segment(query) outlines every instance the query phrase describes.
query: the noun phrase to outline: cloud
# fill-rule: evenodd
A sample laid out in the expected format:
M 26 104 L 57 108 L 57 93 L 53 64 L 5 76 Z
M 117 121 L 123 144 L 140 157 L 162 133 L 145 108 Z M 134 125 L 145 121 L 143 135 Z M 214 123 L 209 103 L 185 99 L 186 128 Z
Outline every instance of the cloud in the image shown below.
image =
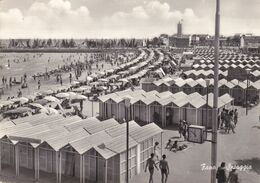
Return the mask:
M 104 18 L 103 22 L 105 26 L 109 31 L 111 35 L 122 37 L 129 36 L 129 31 L 132 36 L 143 37 L 148 37 L 155 36 L 161 33 L 165 33 L 172 34 L 176 33 L 176 26 L 179 21 L 183 18 L 185 27 L 184 29 L 185 33 L 199 33 L 202 29 L 208 32 L 212 32 L 214 27 L 210 28 L 203 28 L 197 25 L 203 25 L 203 24 L 207 27 L 211 26 L 209 18 L 200 18 L 196 16 L 193 10 L 187 7 L 183 12 L 176 10 L 171 10 L 169 4 L 165 3 L 161 3 L 155 0 L 145 3 L 141 6 L 134 7 L 130 12 L 116 12 L 111 16 Z
M 184 33 L 196 33 L 200 31 L 209 32 L 213 27 L 207 30 L 205 27 L 209 27 L 211 21 L 206 18 L 199 18 L 192 9 L 187 8 L 182 11 L 172 10 L 168 3 L 162 3 L 157 0 L 149 1 L 134 7 L 127 11 L 119 11 L 112 14 L 98 19 L 91 16 L 91 13 L 86 6 L 82 6 L 73 9 L 71 2 L 73 1 L 65 0 L 51 0 L 48 2 L 33 2 L 27 11 L 22 12 L 22 11 L 16 8 L 3 12 L 0 11 L 0 37 L 5 37 L 9 38 L 16 37 L 42 37 L 46 38 L 51 37 L 55 38 L 72 37 L 78 38 L 93 37 L 140 37 L 144 38 L 149 37 L 156 36 L 162 33 L 172 34 L 176 33 L 176 23 L 182 19 L 184 20 Z
M 92 24 L 92 20 L 88 8 L 84 6 L 82 6 L 76 9 L 72 9 L 70 1 L 62 0 L 51 0 L 47 3 L 39 2 L 34 2 L 30 7 L 26 13 L 21 12 L 18 8 L 10 9 L 5 12 L 0 12 L 0 37 L 10 38 L 13 37 L 23 37 L 21 38 L 30 37 L 58 37 L 56 38 L 65 37 L 85 37 L 84 31 L 88 29 L 88 26 Z M 83 24 L 81 20 L 84 20 Z

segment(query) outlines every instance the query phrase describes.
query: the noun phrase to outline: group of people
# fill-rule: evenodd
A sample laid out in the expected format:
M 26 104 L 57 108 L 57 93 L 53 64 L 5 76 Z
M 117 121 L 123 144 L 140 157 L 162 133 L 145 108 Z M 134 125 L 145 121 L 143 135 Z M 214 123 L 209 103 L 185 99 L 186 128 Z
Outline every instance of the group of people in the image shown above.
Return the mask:
M 238 175 L 235 168 L 234 168 L 229 172 L 228 177 L 226 171 L 226 166 L 225 162 L 222 162 L 220 166 L 221 167 L 218 167 L 216 175 L 216 180 L 217 178 L 218 183 L 239 183 Z
M 145 168 L 145 172 L 147 171 L 147 167 L 148 169 L 150 174 L 149 179 L 149 183 L 153 183 L 153 179 L 154 169 L 157 168 L 155 169 L 159 170 L 160 167 L 161 173 L 161 179 L 162 183 L 166 183 L 168 178 L 169 172 L 169 167 L 168 163 L 166 159 L 166 155 L 165 154 L 163 155 L 161 160 L 159 162 L 159 168 L 157 166 L 158 163 L 156 163 L 155 154 L 153 153 L 151 153 L 151 155 L 149 159 L 147 161 Z
M 222 129 L 224 128 L 226 133 L 229 133 L 231 129 L 234 134 L 235 132 L 235 130 L 234 130 L 237 124 L 238 120 L 238 113 L 237 109 L 233 110 L 229 110 L 224 108 L 223 109 L 218 117 L 218 129 Z
M 148 168 L 150 176 L 149 177 L 149 183 L 153 183 L 153 179 L 154 171 L 155 167 L 158 171 L 160 168 L 161 174 L 161 179 L 162 183 L 166 183 L 168 178 L 169 172 L 169 167 L 168 163 L 166 159 L 166 155 L 164 154 L 160 160 L 159 150 L 160 152 L 159 143 L 157 142 L 155 142 L 153 149 L 153 154 L 152 152 L 149 159 L 148 157 L 145 168 L 145 172 L 147 172 L 147 168 Z M 159 163 L 159 167 L 157 166 Z

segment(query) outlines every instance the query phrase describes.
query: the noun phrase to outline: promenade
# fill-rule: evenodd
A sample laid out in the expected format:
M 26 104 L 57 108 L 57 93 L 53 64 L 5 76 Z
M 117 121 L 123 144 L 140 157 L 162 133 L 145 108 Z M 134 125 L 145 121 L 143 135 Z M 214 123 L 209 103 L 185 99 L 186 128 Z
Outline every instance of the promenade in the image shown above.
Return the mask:
M 259 183 L 260 177 L 260 145 L 259 141 L 260 137 L 260 127 L 259 116 L 260 106 L 258 105 L 249 111 L 248 116 L 245 115 L 245 108 L 239 108 L 239 117 L 237 126 L 234 133 L 226 134 L 221 131 L 218 134 L 218 167 L 221 162 L 226 162 L 227 166 L 232 164 L 243 166 L 252 167 L 252 170 L 247 170 L 237 171 L 239 177 L 240 183 Z M 179 151 L 175 153 L 163 148 L 163 154 L 166 154 L 170 169 L 170 173 L 168 179 L 168 183 L 192 183 L 196 182 L 203 183 L 210 183 L 210 170 L 202 170 L 202 163 L 210 167 L 211 157 L 211 146 L 210 142 L 206 142 L 203 144 L 188 143 L 189 148 L 183 151 Z M 130 180 L 130 183 L 148 183 L 149 175 L 148 170 L 145 174 L 143 170 L 142 173 Z M 164 148 L 169 138 L 170 138 L 179 136 L 178 131 L 165 130 L 163 136 Z M 161 176 L 160 171 L 155 170 L 154 177 L 154 183 L 161 183 Z

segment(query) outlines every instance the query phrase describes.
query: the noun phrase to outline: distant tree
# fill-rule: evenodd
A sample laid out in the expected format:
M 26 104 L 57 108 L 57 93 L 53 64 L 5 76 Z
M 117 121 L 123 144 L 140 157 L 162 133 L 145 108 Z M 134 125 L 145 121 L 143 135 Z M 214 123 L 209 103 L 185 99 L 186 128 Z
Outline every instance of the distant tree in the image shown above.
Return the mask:
M 39 40 L 38 39 L 34 39 L 33 41 L 32 48 L 38 48 L 39 46 Z
M 62 39 L 60 47 L 61 45 L 62 48 L 66 48 L 67 44 L 66 46 L 66 40 Z
M 52 47 L 52 39 L 48 39 L 47 41 L 47 45 L 48 47 Z
M 46 47 L 46 41 L 44 40 L 42 40 L 41 45 L 41 47 Z
M 75 40 L 71 38 L 70 41 L 69 41 L 67 46 L 71 48 L 75 47 L 76 45 L 75 41 L 73 41 Z
M 26 41 L 26 46 L 27 48 L 31 48 L 31 40 L 29 39 L 27 40 Z

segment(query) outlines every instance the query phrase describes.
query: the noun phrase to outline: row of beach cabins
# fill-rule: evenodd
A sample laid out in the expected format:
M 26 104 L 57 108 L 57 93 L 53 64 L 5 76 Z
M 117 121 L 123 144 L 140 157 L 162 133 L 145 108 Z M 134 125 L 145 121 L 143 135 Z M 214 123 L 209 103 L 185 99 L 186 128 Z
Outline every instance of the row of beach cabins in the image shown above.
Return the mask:
M 160 92 L 154 90 L 147 92 L 141 89 L 137 89 L 133 90 L 128 89 L 128 90 L 117 92 L 99 97 L 99 114 L 100 118 L 104 119 L 108 119 L 112 117 L 122 122 L 126 115 L 128 120 L 133 120 L 137 122 L 141 125 L 149 124 L 149 123 L 153 122 L 162 127 L 166 127 L 172 125 L 177 125 L 182 120 L 186 120 L 189 124 L 206 126 L 210 128 L 211 124 L 207 121 L 212 121 L 213 95 L 211 92 L 208 96 L 208 104 L 205 96 L 201 95 L 196 92 L 190 94 L 186 94 L 183 92 L 179 92 L 174 94 L 168 91 L 163 92 L 159 93 Z M 218 98 L 218 110 L 220 111 L 224 108 L 232 108 L 234 99 L 229 94 L 225 94 Z M 130 98 L 130 106 L 128 109 L 125 104 L 125 99 Z
M 183 91 L 184 93 L 189 94 L 196 92 L 202 95 L 206 95 L 208 89 L 208 93 L 213 93 L 214 89 L 214 78 L 208 79 L 208 87 L 207 84 L 207 79 L 200 78 L 195 80 L 191 78 L 185 79 L 179 78 L 175 79 L 169 78 L 164 78 L 156 81 L 149 79 L 144 79 L 141 83 L 141 88 L 145 91 L 149 92 L 155 90 L 159 92 L 163 92 L 168 91 L 175 93 Z M 246 99 L 252 103 L 256 103 L 259 102 L 260 86 L 260 80 L 254 82 L 249 80 L 247 88 L 247 81 L 240 81 L 236 79 L 229 81 L 225 79 L 220 79 L 218 84 L 219 88 L 219 96 L 226 94 L 228 94 L 234 98 L 235 105 L 236 104 L 242 105 Z
M 0 123 L 0 171 L 1 175 L 10 174 L 10 172 L 17 176 L 24 177 L 28 180 L 51 182 L 77 182 L 122 183 L 126 181 L 126 123 L 119 123 L 113 118 L 101 121 L 95 117 L 82 119 L 77 116 L 67 117 L 66 118 L 61 115 L 51 115 L 39 114 L 27 117 L 6 121 Z M 145 163 L 153 151 L 153 146 L 156 141 L 162 144 L 162 129 L 153 123 L 143 126 L 138 125 L 135 121 L 131 120 L 129 124 L 129 175 L 130 179 L 144 170 Z

